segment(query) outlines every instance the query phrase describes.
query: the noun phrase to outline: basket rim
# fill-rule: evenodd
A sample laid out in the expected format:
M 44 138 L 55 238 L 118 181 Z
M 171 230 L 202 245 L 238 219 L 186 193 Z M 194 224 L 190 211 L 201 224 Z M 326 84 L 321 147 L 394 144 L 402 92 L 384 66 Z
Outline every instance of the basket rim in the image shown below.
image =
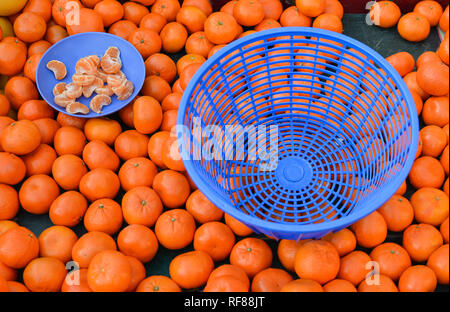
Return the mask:
M 241 211 L 215 191 L 209 188 L 209 184 L 201 178 L 195 169 L 191 160 L 183 159 L 183 163 L 189 176 L 197 187 L 213 204 L 226 213 L 257 231 L 262 229 L 267 233 L 275 233 L 280 232 L 295 235 L 300 239 L 305 234 L 321 233 L 321 235 L 346 227 L 365 217 L 376 210 L 395 194 L 398 189 L 406 179 L 413 164 L 418 146 L 419 122 L 414 101 L 410 92 L 401 76 L 384 57 L 367 45 L 351 37 L 331 31 L 309 27 L 283 27 L 258 32 L 245 36 L 226 45 L 209 58 L 197 71 L 184 91 L 180 104 L 177 117 L 177 125 L 184 125 L 185 114 L 191 95 L 198 80 L 215 64 L 226 55 L 244 45 L 277 35 L 292 36 L 311 36 L 318 35 L 319 38 L 330 39 L 336 42 L 344 42 L 348 45 L 352 45 L 365 52 L 365 56 L 378 62 L 381 68 L 387 71 L 394 84 L 405 98 L 405 109 L 408 113 L 411 130 L 411 141 L 409 145 L 411 149 L 406 159 L 405 164 L 399 173 L 392 178 L 389 187 L 379 188 L 371 194 L 378 200 L 368 201 L 364 207 L 344 217 L 328 222 L 298 225 L 294 223 L 277 223 L 261 219 L 247 214 Z M 182 136 L 176 140 L 181 147 L 184 142 Z

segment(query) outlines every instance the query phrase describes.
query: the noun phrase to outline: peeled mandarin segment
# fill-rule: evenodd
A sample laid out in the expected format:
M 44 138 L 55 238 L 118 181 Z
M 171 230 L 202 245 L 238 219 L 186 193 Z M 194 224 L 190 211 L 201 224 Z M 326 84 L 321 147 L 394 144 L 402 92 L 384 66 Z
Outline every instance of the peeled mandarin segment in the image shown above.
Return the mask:
M 105 73 L 109 74 L 113 74 L 119 72 L 122 67 L 122 65 L 121 60 L 117 58 L 113 58 L 108 55 L 106 55 L 102 57 L 101 62 L 101 67 Z
M 95 112 L 96 113 L 101 113 L 102 111 L 102 107 L 110 104 L 111 103 L 111 99 L 109 96 L 103 95 L 97 95 L 91 100 L 90 105 L 91 110 Z
M 61 94 L 66 90 L 66 86 L 67 84 L 63 82 L 59 82 L 61 83 L 56 84 L 53 89 L 53 95 L 56 96 Z
M 97 77 L 101 79 L 102 79 L 102 80 L 105 84 L 107 81 L 108 74 L 107 74 L 101 69 L 99 69 L 97 73 Z
M 118 95 L 117 94 L 118 100 L 122 101 L 127 99 L 133 94 L 134 90 L 134 86 L 132 82 L 128 80 L 126 80 L 123 92 Z
M 81 74 L 96 75 L 99 67 L 100 61 L 99 57 L 95 55 L 91 55 L 83 58 L 79 60 L 76 64 L 75 69 L 77 74 Z
M 113 58 L 118 58 L 116 59 L 120 58 L 120 50 L 116 47 L 112 46 L 114 47 L 109 47 L 106 51 L 104 55 L 107 56 L 109 56 Z
M 101 88 L 96 88 L 95 92 L 99 95 L 105 95 L 110 97 L 114 95 L 114 93 L 111 88 L 110 86 L 105 86 Z
M 79 98 L 82 95 L 83 87 L 74 83 L 68 83 L 70 84 L 66 85 L 66 89 L 65 93 L 68 98 L 75 99 Z
M 59 80 L 64 79 L 67 74 L 67 70 L 65 65 L 61 62 L 56 60 L 52 60 L 47 63 L 47 68 L 53 72 L 55 76 L 55 79 Z
M 93 84 L 86 86 L 83 87 L 83 93 L 84 97 L 88 98 L 92 96 L 92 95 L 98 88 L 102 88 L 104 87 L 104 83 L 102 79 L 97 77 L 96 77 Z
M 76 74 L 75 73 L 72 77 L 72 79 L 73 83 L 74 83 L 81 86 L 86 86 L 90 85 L 95 81 L 96 77 L 95 75 Z
M 72 102 L 74 103 L 71 103 L 66 106 L 66 110 L 68 113 L 75 114 L 79 113 L 82 114 L 89 114 L 89 108 L 85 105 L 81 103 L 77 102 Z
M 64 91 L 62 94 L 55 96 L 54 100 L 56 105 L 63 107 L 66 107 L 67 105 L 72 103 L 76 101 L 75 100 L 67 97 L 67 96 Z
M 120 71 L 119 73 L 115 74 L 111 74 L 107 76 L 107 83 L 111 88 L 120 86 L 126 79 L 126 76 Z

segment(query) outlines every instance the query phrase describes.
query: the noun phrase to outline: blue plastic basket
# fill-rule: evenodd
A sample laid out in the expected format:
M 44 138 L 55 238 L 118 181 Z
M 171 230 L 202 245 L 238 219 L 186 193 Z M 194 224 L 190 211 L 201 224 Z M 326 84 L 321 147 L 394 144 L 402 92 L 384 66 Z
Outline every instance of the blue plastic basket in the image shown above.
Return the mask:
M 184 92 L 178 115 L 178 141 L 186 170 L 196 185 L 212 202 L 226 213 L 239 220 L 256 232 L 279 238 L 295 240 L 320 237 L 347 227 L 377 209 L 392 196 L 406 178 L 414 159 L 418 143 L 418 120 L 414 102 L 403 80 L 382 56 L 362 43 L 343 35 L 317 29 L 295 27 L 262 31 L 242 38 L 221 49 L 199 69 Z

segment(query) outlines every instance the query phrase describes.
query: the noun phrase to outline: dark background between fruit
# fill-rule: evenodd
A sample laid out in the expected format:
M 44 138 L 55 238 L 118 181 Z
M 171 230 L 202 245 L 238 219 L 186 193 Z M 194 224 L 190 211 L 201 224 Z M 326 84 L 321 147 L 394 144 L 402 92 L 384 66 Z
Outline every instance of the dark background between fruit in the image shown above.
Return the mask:
M 366 13 L 365 4 L 369 1 L 361 0 L 341 0 L 344 6 L 346 13 L 343 19 L 344 34 L 358 40 L 372 48 L 385 57 L 401 51 L 408 51 L 417 59 L 423 52 L 437 49 L 439 45 L 439 39 L 437 29 L 433 28 L 429 36 L 425 41 L 418 43 L 411 43 L 401 38 L 395 29 L 383 29 L 373 26 L 366 25 Z M 145 265 L 147 272 L 147 276 L 152 275 L 162 275 L 169 276 L 169 265 L 172 259 L 179 254 L 193 250 L 192 244 L 185 248 L 180 250 L 169 250 L 161 246 L 153 260 Z M 34 232 L 37 237 L 42 231 L 53 225 L 47 214 L 43 215 L 33 215 L 28 213 L 22 209 L 14 220 Z M 261 235 L 254 234 L 254 236 L 264 239 L 272 249 L 274 257 L 273 263 L 273 267 L 279 268 L 283 268 L 277 257 L 277 246 L 276 242 Z M 410 11 L 419 0 L 397 0 L 396 2 L 402 9 L 403 13 Z M 386 242 L 393 242 L 402 245 L 402 233 L 389 232 Z M 87 232 L 82 223 L 81 223 L 73 229 L 79 237 Z M 212 0 L 211 2 L 216 10 L 230 0 Z M 449 286 L 438 285 L 436 292 L 449 292 Z M 405 197 L 409 198 L 415 190 L 409 183 Z M 175 62 L 186 53 L 182 52 L 176 54 L 170 55 Z M 295 0 L 282 0 L 286 8 L 296 2 Z M 124 193 L 121 191 L 115 200 L 120 203 Z M 120 118 L 115 114 L 108 117 L 121 121 Z M 449 1 L 443 0 L 437 0 L 443 4 L 447 5 Z M 371 249 L 365 249 L 358 247 L 357 248 L 369 253 Z M 216 267 L 228 262 L 224 261 L 220 263 L 216 263 Z M 123 130 L 128 128 L 122 124 Z M 124 0 L 120 0 L 120 2 L 127 2 Z M 242 239 L 237 236 L 237 240 Z M 123 227 L 127 226 L 124 222 Z M 347 14 L 349 12 L 353 14 Z

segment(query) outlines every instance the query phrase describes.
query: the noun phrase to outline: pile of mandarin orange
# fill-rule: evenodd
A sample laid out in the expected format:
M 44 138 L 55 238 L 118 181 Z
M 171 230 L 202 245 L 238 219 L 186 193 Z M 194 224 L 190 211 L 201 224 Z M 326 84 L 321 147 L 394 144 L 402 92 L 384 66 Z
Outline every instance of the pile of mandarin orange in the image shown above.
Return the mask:
M 421 1 L 412 12 L 402 16 L 399 8 L 392 1 L 380 1 L 372 8 L 371 17 L 376 26 L 388 28 L 395 26 L 402 37 L 410 41 L 421 41 L 428 36 L 431 28 L 438 25 L 447 34 L 441 45 L 415 59 L 404 50 L 387 58 L 404 79 L 413 96 L 423 126 L 417 156 L 408 178 L 396 194 L 379 209 L 350 227 L 317 240 L 279 241 L 257 234 L 213 205 L 193 184 L 173 149 L 176 140 L 170 136 L 183 92 L 195 72 L 205 60 L 231 41 L 261 30 L 289 26 L 311 26 L 343 33 L 343 8 L 338 0 L 297 0 L 295 6 L 284 8 L 279 0 L 231 0 L 215 13 L 208 0 L 167 0 L 135 0 L 122 3 L 115 0 L 29 0 L 11 16 L 0 18 L 0 81 L 7 81 L 0 97 L 0 292 L 41 291 L 115 291 L 162 292 L 188 290 L 254 292 L 358 291 L 363 292 L 434 291 L 438 285 L 448 285 L 449 281 L 449 125 L 449 40 L 448 36 L 449 8 L 442 8 L 436 1 Z M 89 31 L 106 31 L 126 39 L 135 46 L 145 61 L 147 77 L 139 96 L 112 118 L 83 119 L 56 112 L 40 98 L 35 83 L 36 67 L 44 51 L 66 36 Z M 169 275 L 148 275 L 146 269 L 162 249 L 182 250 L 167 264 Z M 20 224 L 17 214 L 48 215 L 53 225 L 38 234 Z M 80 24 L 65 23 L 73 14 L 74 8 L 79 11 Z M 386 242 L 389 232 L 400 234 L 401 243 Z M 82 224 L 86 233 L 78 237 L 73 229 Z M 187 52 L 175 62 L 172 54 Z M 79 268 L 67 272 L 68 263 Z M 412 196 L 404 197 L 407 190 Z

